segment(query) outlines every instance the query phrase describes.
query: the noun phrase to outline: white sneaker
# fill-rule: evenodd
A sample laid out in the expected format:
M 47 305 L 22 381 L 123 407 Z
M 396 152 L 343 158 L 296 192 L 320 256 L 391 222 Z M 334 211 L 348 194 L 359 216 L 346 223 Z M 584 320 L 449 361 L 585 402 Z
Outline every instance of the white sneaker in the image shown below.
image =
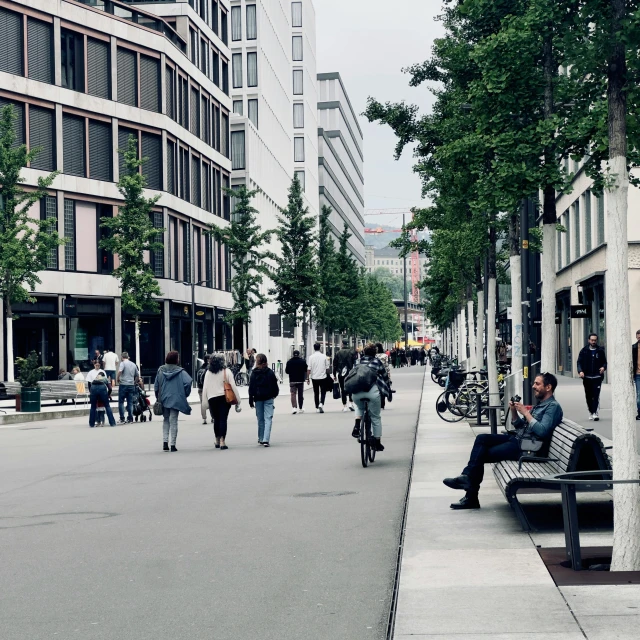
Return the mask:
M 297 414 L 298 412 L 298 410 L 297 409 L 293 409 L 292 412 L 292 414 Z
M 320 409 L 318 408 L 316 408 L 316 413 L 320 413 Z
M 322 404 L 320 404 L 319 407 L 319 413 L 324 413 L 324 409 Z
M 593 417 L 594 421 L 599 421 L 599 416 L 597 412 L 593 414 Z
M 349 412 L 349 408 L 345 405 L 342 410 L 342 412 Z
M 350 403 L 349 408 L 350 411 L 355 411 L 355 405 L 352 401 L 352 403 Z
M 595 415 L 591 414 L 589 416 L 589 421 L 593 421 L 594 420 L 594 416 Z
M 301 410 L 300 408 L 298 412 L 302 414 L 303 413 L 305 413 L 305 410 L 302 408 Z

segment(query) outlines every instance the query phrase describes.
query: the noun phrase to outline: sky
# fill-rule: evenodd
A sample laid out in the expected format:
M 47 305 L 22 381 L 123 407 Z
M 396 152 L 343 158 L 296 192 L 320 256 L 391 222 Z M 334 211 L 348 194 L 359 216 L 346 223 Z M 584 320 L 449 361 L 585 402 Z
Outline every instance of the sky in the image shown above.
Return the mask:
M 426 85 L 416 88 L 409 87 L 409 75 L 402 72 L 403 68 L 430 58 L 433 39 L 443 35 L 442 24 L 434 20 L 441 10 L 441 0 L 395 0 L 392 4 L 385 0 L 314 0 L 317 22 L 317 73 L 339 71 L 364 134 L 365 178 L 365 209 L 390 209 L 407 208 L 422 205 L 420 180 L 412 170 L 414 160 L 412 149 L 406 148 L 400 160 L 394 160 L 395 137 L 389 127 L 378 124 L 369 124 L 360 114 L 365 110 L 367 98 L 371 96 L 381 102 L 402 100 L 418 105 L 421 111 L 428 112 L 433 101 L 433 96 Z M 368 218 L 367 223 L 401 225 L 401 214 Z

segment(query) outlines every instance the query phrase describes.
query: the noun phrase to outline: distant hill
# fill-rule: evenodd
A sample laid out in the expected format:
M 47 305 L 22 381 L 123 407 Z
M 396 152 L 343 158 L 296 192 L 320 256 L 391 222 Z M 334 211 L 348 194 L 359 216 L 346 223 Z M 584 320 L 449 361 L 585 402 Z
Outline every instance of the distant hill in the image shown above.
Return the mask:
M 382 229 L 385 233 L 365 233 L 365 244 L 380 249 L 384 248 L 389 245 L 392 241 L 400 237 L 400 233 L 393 230 L 400 228 L 391 226 L 383 225 L 375 222 L 375 220 L 367 220 L 365 217 L 365 228 L 370 229 Z M 429 233 L 423 232 L 419 234 L 420 239 L 427 237 Z

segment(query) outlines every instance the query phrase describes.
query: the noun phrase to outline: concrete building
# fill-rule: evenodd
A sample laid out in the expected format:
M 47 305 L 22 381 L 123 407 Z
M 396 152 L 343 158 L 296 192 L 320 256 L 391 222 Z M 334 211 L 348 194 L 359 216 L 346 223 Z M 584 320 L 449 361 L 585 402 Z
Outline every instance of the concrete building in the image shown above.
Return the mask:
M 401 277 L 404 269 L 404 259 L 399 256 L 399 250 L 388 246 L 381 249 L 379 249 L 367 244 L 365 252 L 365 266 L 368 273 L 373 273 L 379 268 L 389 269 L 392 274 Z M 423 255 L 419 255 L 419 280 L 423 279 L 427 273 L 428 259 Z M 411 261 L 409 255 L 407 258 L 407 279 L 411 282 L 412 272 Z
M 363 134 L 339 72 L 318 74 L 320 101 L 318 105 L 319 126 L 318 133 L 320 196 L 320 206 L 329 206 L 333 210 L 330 219 L 331 228 L 336 239 L 341 235 L 346 224 L 351 234 L 349 243 L 352 254 L 363 266 L 365 262 L 364 217 L 364 161 Z
M 19 142 L 43 149 L 23 174 L 27 187 L 54 170 L 60 171 L 47 196 L 30 211 L 34 217 L 50 219 L 67 243 L 51 254 L 48 269 L 40 274 L 41 282 L 33 293 L 36 303 L 15 304 L 14 353 L 21 357 L 34 348 L 56 376 L 58 367 L 77 363 L 86 371 L 94 349 L 128 350 L 147 376 L 153 374 L 169 349 L 180 350 L 182 363 L 189 371 L 193 358 L 191 320 L 195 320 L 196 353 L 233 348 L 231 329 L 223 320 L 232 305 L 228 251 L 203 232 L 210 223 L 225 226 L 230 217 L 230 202 L 220 189 L 230 184 L 229 115 L 232 106 L 230 94 L 229 0 L 202 0 L 129 3 L 118 0 L 8 0 L 0 3 L 0 106 L 12 102 L 18 114 L 17 131 Z M 117 149 L 125 146 L 130 135 L 136 136 L 142 156 L 149 157 L 144 167 L 149 196 L 160 195 L 152 217 L 164 249 L 148 257 L 162 290 L 160 314 L 143 314 L 140 354 L 135 353 L 133 320 L 122 308 L 118 282 L 110 275 L 118 260 L 100 248 L 101 217 L 115 215 L 122 199 L 116 187 L 122 165 Z M 5 364 L 3 332 L 1 360 Z
M 248 188 L 261 190 L 252 203 L 259 212 L 258 219 L 263 229 L 276 229 L 280 210 L 287 205 L 288 191 L 295 173 L 302 184 L 309 213 L 317 219 L 319 211 L 318 179 L 315 12 L 312 1 L 266 0 L 259 3 L 248 0 L 233 0 L 231 4 L 230 27 L 232 66 L 231 92 L 233 108 L 231 128 L 232 185 L 246 184 Z M 293 343 L 293 330 L 278 316 L 276 303 L 268 303 L 261 309 L 254 309 L 249 330 L 249 346 L 268 355 L 270 361 L 285 361 L 289 356 Z M 279 251 L 274 237 L 270 249 Z M 272 283 L 266 281 L 263 286 L 265 294 Z

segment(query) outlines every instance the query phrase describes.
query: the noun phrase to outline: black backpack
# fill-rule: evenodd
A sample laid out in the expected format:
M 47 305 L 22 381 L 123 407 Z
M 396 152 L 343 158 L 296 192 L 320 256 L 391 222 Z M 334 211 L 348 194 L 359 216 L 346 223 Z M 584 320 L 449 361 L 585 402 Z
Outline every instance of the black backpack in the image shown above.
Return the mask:
M 345 392 L 351 395 L 355 393 L 367 392 L 376 384 L 377 378 L 377 374 L 375 370 L 366 363 L 362 363 L 353 367 L 346 376 L 344 382 L 344 386 Z
M 197 384 L 198 389 L 202 389 L 204 384 L 204 380 L 208 369 L 206 368 L 200 368 L 197 372 L 196 376 Z

